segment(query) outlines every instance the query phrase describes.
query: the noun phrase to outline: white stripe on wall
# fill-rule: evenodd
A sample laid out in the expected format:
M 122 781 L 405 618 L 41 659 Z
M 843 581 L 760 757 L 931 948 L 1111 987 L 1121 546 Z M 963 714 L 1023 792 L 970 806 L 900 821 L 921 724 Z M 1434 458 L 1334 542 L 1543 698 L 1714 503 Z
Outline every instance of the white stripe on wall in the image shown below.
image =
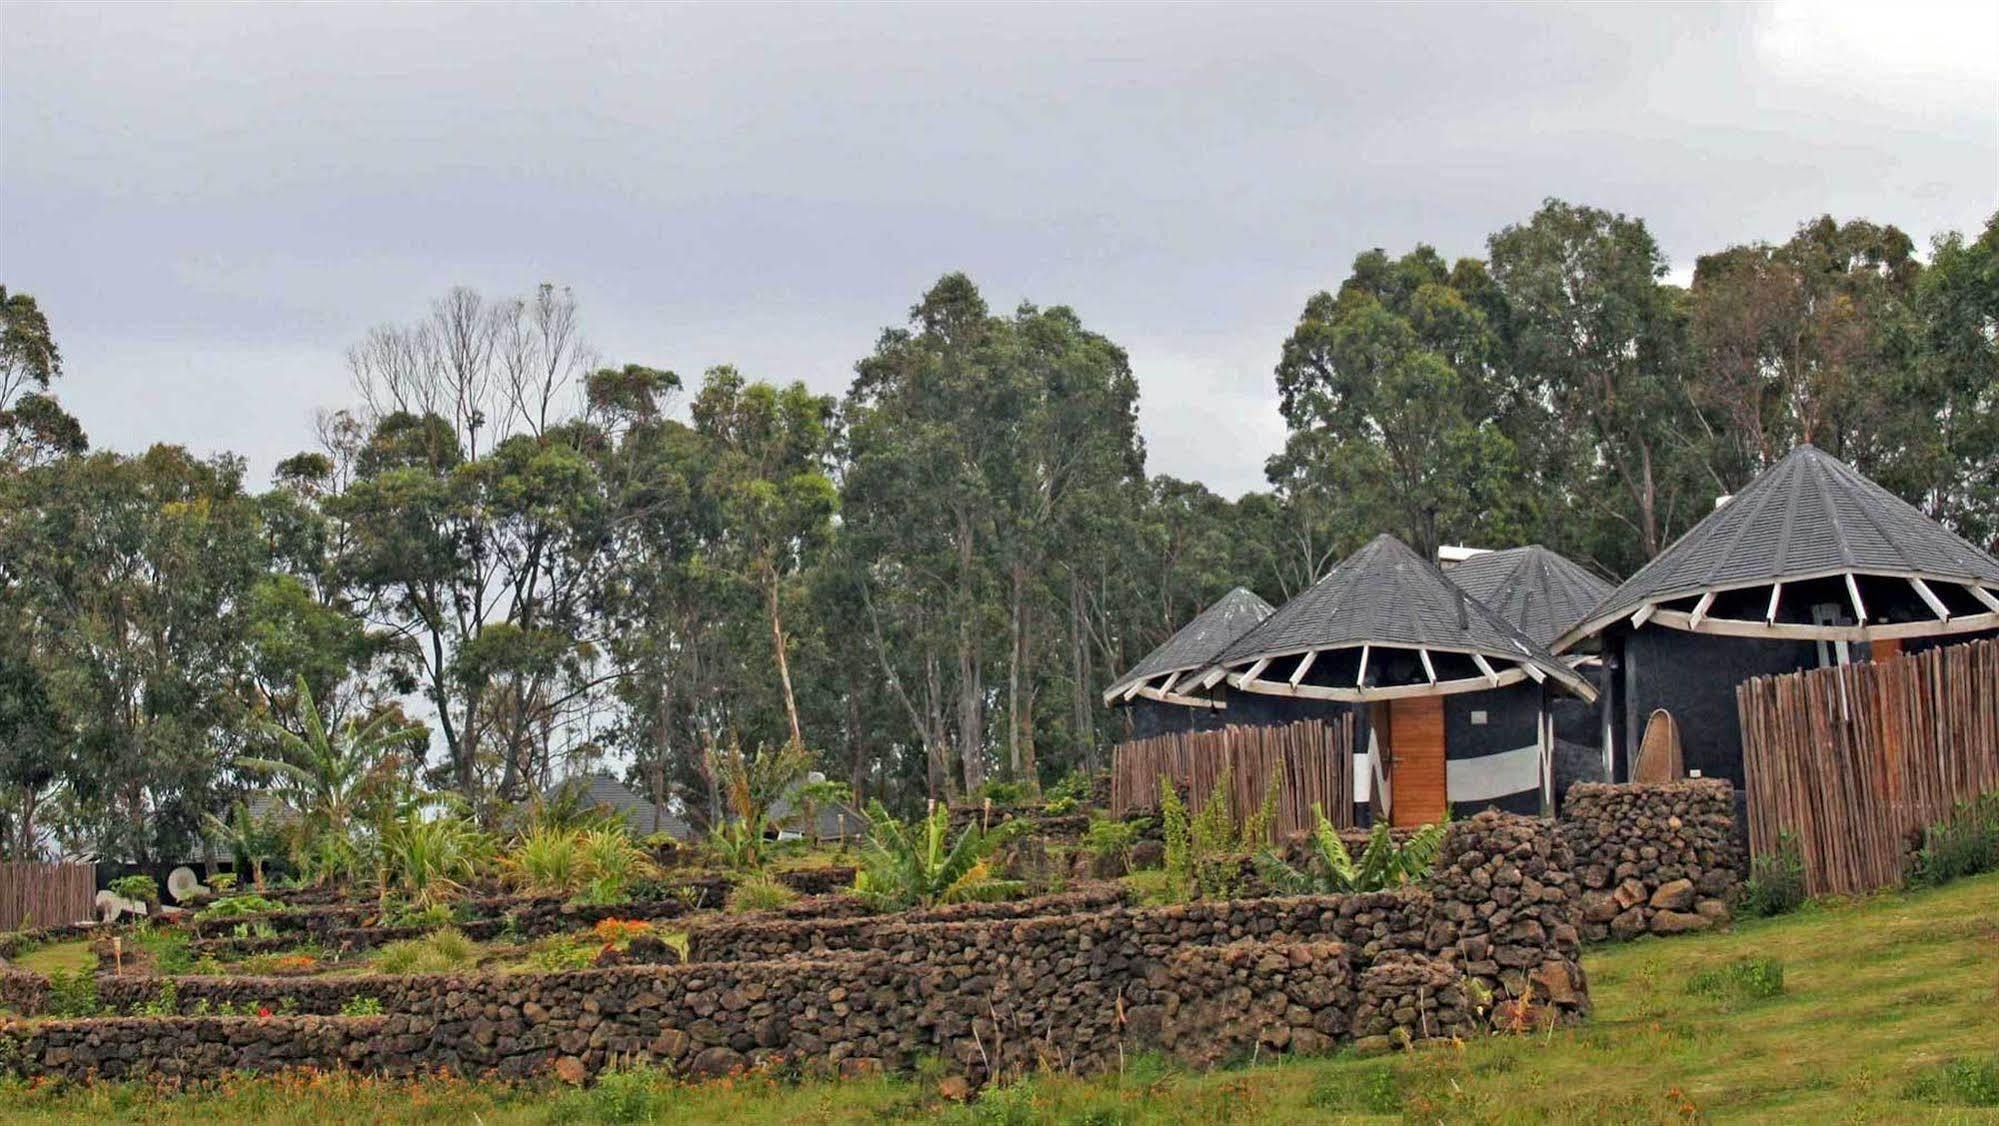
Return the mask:
M 1447 783 L 1449 800 L 1453 802 L 1486 801 L 1540 788 L 1540 749 L 1535 744 L 1474 758 L 1449 760 L 1447 764 Z

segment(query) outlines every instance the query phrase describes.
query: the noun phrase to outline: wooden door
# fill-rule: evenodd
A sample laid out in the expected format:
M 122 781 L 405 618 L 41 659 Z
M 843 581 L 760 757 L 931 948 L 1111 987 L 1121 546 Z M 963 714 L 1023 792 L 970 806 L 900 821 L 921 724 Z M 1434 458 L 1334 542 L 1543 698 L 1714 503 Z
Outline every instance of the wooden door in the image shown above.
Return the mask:
M 1448 795 L 1443 702 L 1442 697 L 1416 697 L 1389 701 L 1385 743 L 1391 748 L 1388 756 L 1392 826 L 1413 827 L 1442 822 L 1448 810 Z

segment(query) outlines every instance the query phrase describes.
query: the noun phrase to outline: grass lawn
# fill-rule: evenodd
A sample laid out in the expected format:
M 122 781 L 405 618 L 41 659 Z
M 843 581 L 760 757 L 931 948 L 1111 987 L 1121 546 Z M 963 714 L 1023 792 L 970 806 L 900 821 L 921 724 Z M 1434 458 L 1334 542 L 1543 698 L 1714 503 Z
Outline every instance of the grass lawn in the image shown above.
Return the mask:
M 46 975 L 55 972 L 73 972 L 94 968 L 96 961 L 89 940 L 78 940 L 37 947 L 15 960 L 15 968 Z
M 845 1123 L 940 1120 L 973 1123 L 1254 1123 L 1332 1121 L 1644 1122 L 1673 1120 L 1999 1122 L 1999 876 L 1985 876 L 1936 890 L 1813 907 L 1789 918 L 1745 923 L 1729 933 L 1637 942 L 1586 956 L 1597 1013 L 1589 1025 L 1566 1032 L 1438 1046 L 1394 1058 L 1286 1060 L 1196 1074 L 1137 1059 L 1124 1075 L 1087 1080 L 1050 1075 L 989 1092 L 970 1107 L 944 1101 L 929 1080 L 791 1083 L 760 1075 L 684 1088 L 652 1072 L 621 1073 L 586 1091 L 439 1081 L 399 1083 L 328 1076 L 234 1081 L 224 1090 L 171 1094 L 125 1085 L 61 1091 L 0 1087 L 0 1118 L 9 1121 L 346 1121 L 778 1123 Z

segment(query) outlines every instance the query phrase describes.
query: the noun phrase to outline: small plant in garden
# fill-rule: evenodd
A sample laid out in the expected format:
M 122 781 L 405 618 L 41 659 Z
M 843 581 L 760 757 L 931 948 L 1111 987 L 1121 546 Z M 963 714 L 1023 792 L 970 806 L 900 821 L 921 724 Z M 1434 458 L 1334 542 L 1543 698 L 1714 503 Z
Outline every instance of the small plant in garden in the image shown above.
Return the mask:
M 1795 836 L 1787 832 L 1780 834 L 1777 852 L 1773 854 L 1751 858 L 1749 877 L 1744 883 L 1739 894 L 1739 909 L 1742 914 L 1753 917 L 1770 917 L 1794 911 L 1806 901 L 1804 870 L 1801 849 Z
M 283 904 L 256 894 L 236 895 L 217 899 L 200 910 L 199 916 L 205 918 L 222 918 L 281 913 L 285 908 Z
M 815 846 L 821 840 L 819 814 L 823 809 L 848 803 L 854 799 L 849 783 L 833 779 L 819 778 L 805 782 L 796 789 L 795 795 L 798 817 Z
M 373 959 L 373 968 L 380 972 L 392 974 L 449 972 L 466 968 L 476 963 L 479 952 L 477 944 L 455 928 L 443 928 L 420 938 L 400 940 L 386 944 L 377 951 Z
M 252 922 L 239 923 L 231 928 L 231 937 L 238 939 L 274 939 L 278 937 L 278 933 L 273 925 L 267 921 L 260 919 Z
M 237 878 L 233 873 L 223 872 L 208 877 L 208 883 L 211 890 L 221 896 L 228 896 L 236 890 L 238 882 Z
M 191 949 L 191 937 L 186 930 L 176 927 L 148 927 L 132 935 L 132 942 L 147 953 L 152 960 L 154 973 L 161 975 L 175 975 L 188 973 L 193 967 L 194 961 Z
M 938 804 L 925 819 L 908 826 L 891 816 L 878 800 L 869 806 L 870 834 L 863 844 L 854 892 L 879 910 L 898 910 L 964 901 L 1005 899 L 1021 894 L 1026 886 L 1020 881 L 997 878 L 991 870 L 991 854 L 1026 829 L 1028 822 L 1016 819 L 985 830 L 975 822 L 967 825 L 954 843 L 948 839 L 949 810 Z
M 1912 857 L 1909 880 L 1919 886 L 1936 886 L 1958 878 L 1999 869 L 1999 792 L 1980 796 L 1957 804 L 1946 818 L 1924 829 L 1921 846 Z
M 540 941 L 529 951 L 527 960 L 531 967 L 542 972 L 560 972 L 590 967 L 595 958 L 598 947 L 578 941 L 574 936 L 554 936 Z
M 125 898 L 156 905 L 159 901 L 160 891 L 158 883 L 150 876 L 142 874 L 134 874 L 111 880 L 106 887 L 110 892 Z
M 652 927 L 648 922 L 641 920 L 623 920 L 612 918 L 599 920 L 592 928 L 593 934 L 599 942 L 621 948 L 627 946 L 634 939 L 651 933 Z
M 178 1014 L 178 988 L 176 983 L 170 979 L 161 982 L 155 990 L 151 998 L 133 1007 L 133 1015 L 159 1017 L 173 1016 Z
M 1085 833 L 1083 841 L 1084 847 L 1094 856 L 1100 859 L 1116 859 L 1120 867 L 1129 868 L 1131 851 L 1138 838 L 1138 826 L 1130 822 L 1110 818 L 1098 817 L 1092 819 Z
M 1311 857 L 1304 872 L 1293 867 L 1268 848 L 1258 854 L 1255 867 L 1260 878 L 1276 893 L 1290 895 L 1363 893 L 1379 891 L 1419 881 L 1427 874 L 1442 846 L 1449 823 L 1423 826 L 1398 846 L 1385 822 L 1376 824 L 1357 861 L 1318 804 L 1313 805 L 1317 825 L 1306 843 Z
M 253 886 L 263 889 L 265 863 L 284 852 L 284 834 L 272 818 L 257 818 L 250 813 L 247 803 L 240 801 L 233 806 L 227 819 L 204 813 L 204 822 L 208 837 L 225 849 L 239 870 L 246 869 L 250 872 Z M 220 874 L 209 881 L 216 891 L 227 894 L 238 881 L 233 874 Z
M 785 906 L 798 898 L 797 892 L 780 881 L 763 874 L 744 879 L 731 890 L 727 898 L 726 910 L 733 914 L 755 911 L 772 910 Z
M 380 998 L 373 996 L 355 996 L 342 1003 L 338 1015 L 351 1017 L 362 1016 L 377 1016 L 383 1014 L 384 1008 Z
M 733 739 L 727 748 L 709 748 L 706 762 L 725 801 L 728 816 L 711 830 L 710 843 L 728 866 L 741 870 L 761 868 L 766 855 L 764 840 L 770 824 L 770 810 L 812 765 L 814 754 L 794 742 L 778 748 L 761 747 L 753 754 L 746 754 Z
M 468 819 L 451 815 L 426 819 L 415 810 L 388 824 L 381 838 L 382 889 L 384 896 L 394 895 L 419 908 L 440 903 L 463 892 L 463 881 L 470 880 L 492 852 L 491 841 Z
M 56 970 L 48 974 L 49 984 L 48 1008 L 50 1015 L 58 1017 L 86 1017 L 98 1015 L 100 1005 L 96 977 L 88 969 L 72 971 Z
M 391 911 L 385 919 L 388 925 L 402 927 L 435 927 L 448 925 L 455 921 L 456 915 L 450 904 L 434 903 L 423 907 L 402 907 Z

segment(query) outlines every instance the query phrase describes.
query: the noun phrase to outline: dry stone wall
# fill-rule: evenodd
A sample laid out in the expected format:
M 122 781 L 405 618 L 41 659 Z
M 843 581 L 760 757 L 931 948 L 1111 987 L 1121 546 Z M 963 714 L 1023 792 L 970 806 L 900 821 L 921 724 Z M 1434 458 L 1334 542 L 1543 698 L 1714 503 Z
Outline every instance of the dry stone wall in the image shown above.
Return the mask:
M 181 978 L 171 987 L 176 1007 L 283 1005 L 301 1014 L 266 1018 L 134 1017 L 14 1024 L 0 1030 L 0 1060 L 12 1073 L 69 1077 L 169 1075 L 225 1069 L 346 1068 L 394 1074 L 425 1070 L 522 1075 L 549 1070 L 580 1079 L 618 1059 L 663 1061 L 684 1074 L 713 1074 L 774 1060 L 845 1075 L 909 1067 L 928 1057 L 979 1080 L 1045 1066 L 1090 1071 L 1138 1052 L 1162 1051 L 1199 1064 L 1257 1051 L 1316 1051 L 1359 1037 L 1391 1042 L 1467 1032 L 1491 1023 L 1498 1002 L 1516 1001 L 1541 1019 L 1566 1020 L 1587 1010 L 1587 991 L 1575 960 L 1575 884 L 1564 843 L 1547 823 L 1486 813 L 1452 827 L 1434 887 L 1374 895 L 1255 900 L 1135 909 L 1089 889 L 1027 905 L 1033 916 L 995 914 L 1021 905 L 971 905 L 897 919 L 729 923 L 697 932 L 688 965 L 620 967 L 554 974 L 267 979 Z M 101 979 L 102 1001 L 127 1008 L 164 998 L 161 979 Z M 384 1017 L 329 1016 L 362 996 L 379 1001 Z
M 1674 934 L 1703 930 L 1729 920 L 1728 902 L 1741 881 L 1745 862 L 1735 819 L 1733 788 L 1727 780 L 1700 779 L 1653 785 L 1578 783 L 1569 789 L 1560 828 L 1575 858 L 1575 873 L 1580 881 L 1581 935 L 1588 941 L 1622 940 L 1645 934 Z

